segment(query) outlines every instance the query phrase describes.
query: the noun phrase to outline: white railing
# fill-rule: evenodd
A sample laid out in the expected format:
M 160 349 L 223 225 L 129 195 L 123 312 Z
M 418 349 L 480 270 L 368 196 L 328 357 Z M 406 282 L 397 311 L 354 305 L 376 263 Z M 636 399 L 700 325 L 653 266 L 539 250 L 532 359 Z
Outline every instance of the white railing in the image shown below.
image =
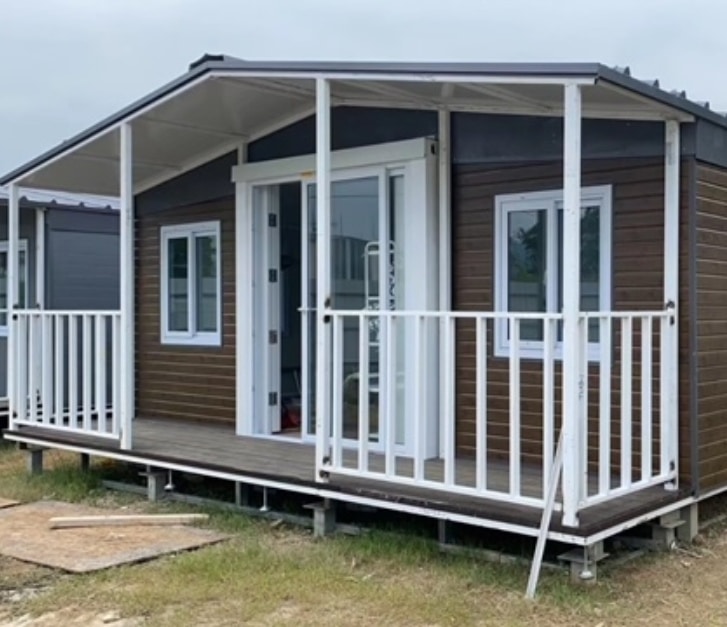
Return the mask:
M 13 402 L 14 414 L 11 418 L 11 426 L 35 426 L 68 432 L 118 439 L 121 434 L 119 392 L 120 371 L 118 365 L 120 334 L 120 313 L 113 311 L 60 311 L 24 310 L 12 312 L 12 320 L 16 340 L 14 362 L 16 366 L 15 388 Z
M 600 363 L 591 365 L 591 376 L 597 375 L 597 387 L 592 384 L 584 387 L 583 403 L 593 418 L 583 431 L 583 458 L 580 466 L 590 479 L 581 483 L 580 508 L 600 503 L 652 486 L 676 481 L 678 474 L 678 416 L 677 397 L 670 388 L 674 383 L 670 370 L 677 367 L 675 312 L 667 310 L 655 312 L 620 312 L 585 314 L 584 319 L 592 328 L 597 326 L 599 334 Z M 593 394 L 595 402 L 589 404 L 589 394 Z
M 320 469 L 329 473 L 381 480 L 542 508 L 555 447 L 556 370 L 561 369 L 557 357 L 557 335 L 561 314 L 381 311 L 335 311 L 330 313 L 331 353 L 331 419 L 324 439 L 329 453 Z M 521 356 L 538 344 L 543 352 L 537 363 Z M 493 357 L 494 340 L 504 340 L 507 357 Z
M 329 414 L 320 469 L 325 473 L 383 481 L 541 508 L 547 493 L 560 421 L 562 369 L 562 316 L 558 314 L 475 312 L 331 311 L 327 327 L 330 337 Z M 676 483 L 678 442 L 676 396 L 667 389 L 676 365 L 674 311 L 583 313 L 580 326 L 581 405 L 575 480 L 579 490 L 579 510 L 652 486 Z M 559 492 L 555 508 L 562 510 Z

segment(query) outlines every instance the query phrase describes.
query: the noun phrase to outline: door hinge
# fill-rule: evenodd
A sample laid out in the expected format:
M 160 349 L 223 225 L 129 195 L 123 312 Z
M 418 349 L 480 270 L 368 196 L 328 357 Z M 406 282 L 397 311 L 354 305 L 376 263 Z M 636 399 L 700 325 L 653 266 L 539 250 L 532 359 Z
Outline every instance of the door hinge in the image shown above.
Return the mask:
M 278 279 L 278 270 L 276 269 L 269 269 L 269 282 L 272 283 L 277 283 Z
M 269 344 L 274 345 L 278 343 L 278 332 L 275 330 L 270 330 L 269 333 Z
M 278 393 L 276 392 L 271 392 L 269 393 L 268 402 L 269 406 L 276 406 L 278 403 Z
M 277 227 L 277 215 L 273 213 L 268 214 L 268 226 L 271 227 Z

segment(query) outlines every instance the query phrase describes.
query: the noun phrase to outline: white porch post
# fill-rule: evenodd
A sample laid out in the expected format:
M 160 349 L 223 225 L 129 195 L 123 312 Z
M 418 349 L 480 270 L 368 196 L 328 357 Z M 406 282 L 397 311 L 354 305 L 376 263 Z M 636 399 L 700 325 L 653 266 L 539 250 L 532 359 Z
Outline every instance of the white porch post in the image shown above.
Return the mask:
M 326 320 L 326 309 L 330 308 L 330 288 L 329 245 L 331 190 L 330 153 L 331 147 L 330 114 L 330 82 L 326 79 L 317 77 L 316 82 L 316 275 L 316 383 L 315 416 L 316 434 L 316 480 L 324 480 L 320 472 L 324 459 L 330 456 L 329 430 L 330 410 L 329 398 L 330 384 L 329 346 L 330 342 Z
M 664 262 L 664 298 L 666 309 L 672 308 L 673 316 L 662 332 L 662 358 L 664 363 L 660 373 L 663 379 L 661 390 L 666 390 L 666 394 L 662 394 L 660 417 L 660 432 L 664 435 L 661 442 L 660 467 L 661 475 L 678 470 L 678 336 L 679 258 L 679 194 L 680 172 L 680 126 L 678 121 L 670 120 L 665 123 L 665 163 Z
M 581 87 L 576 84 L 566 84 L 564 92 L 564 193 L 562 285 L 563 293 L 563 409 L 562 422 L 564 451 L 562 484 L 563 502 L 563 525 L 573 527 L 578 525 L 578 505 L 580 490 L 581 431 L 585 417 L 582 413 L 581 399 L 583 394 L 584 376 L 582 371 L 580 319 L 580 251 L 581 159 Z
M 438 113 L 438 187 L 439 253 L 439 311 L 451 311 L 451 304 L 451 153 L 451 115 L 449 109 L 440 109 Z M 455 410 L 454 403 L 454 394 L 448 395 L 440 392 L 439 401 L 440 416 L 439 423 L 439 453 L 441 458 L 446 455 L 445 446 L 447 439 L 448 418 L 454 419 Z M 439 361 L 443 364 L 446 355 L 445 329 L 443 323 L 440 327 L 439 346 Z
M 18 403 L 16 384 L 17 378 L 16 360 L 17 348 L 16 324 L 13 318 L 13 311 L 18 303 L 19 287 L 19 186 L 14 183 L 9 185 L 8 214 L 8 248 L 7 271 L 7 325 L 8 329 L 7 352 L 7 390 L 9 417 L 9 428 L 14 429 Z
M 253 386 L 254 372 L 253 309 L 249 304 L 255 302 L 253 283 L 253 259 L 254 255 L 253 228 L 253 210 L 251 200 L 250 187 L 247 182 L 238 180 L 235 183 L 236 194 L 235 211 L 236 319 L 236 434 L 248 436 L 254 434 L 254 414 L 255 408 Z M 247 144 L 242 141 L 238 148 L 238 166 L 247 162 Z
M 134 214 L 133 179 L 132 171 L 133 163 L 132 130 L 130 123 L 123 123 L 120 128 L 120 303 L 121 326 L 120 339 L 120 353 L 118 362 L 119 370 L 121 429 L 121 448 L 128 450 L 132 444 L 132 424 L 135 407 L 134 372 L 135 343 L 134 332 Z

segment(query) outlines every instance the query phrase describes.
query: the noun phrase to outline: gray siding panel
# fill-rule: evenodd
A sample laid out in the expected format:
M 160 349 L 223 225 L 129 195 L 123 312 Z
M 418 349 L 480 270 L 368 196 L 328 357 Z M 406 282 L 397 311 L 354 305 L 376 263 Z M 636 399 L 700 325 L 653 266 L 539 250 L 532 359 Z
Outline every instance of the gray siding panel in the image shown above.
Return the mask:
M 119 309 L 119 259 L 118 214 L 114 212 L 109 213 L 63 209 L 49 209 L 46 213 L 46 307 L 50 309 Z M 35 284 L 35 253 L 36 237 L 35 228 L 36 212 L 32 209 L 20 209 L 20 238 L 27 240 L 28 260 L 28 307 L 35 307 L 37 302 Z M 0 398 L 7 395 L 7 339 L 0 336 Z M 0 207 L 0 241 L 7 241 L 7 207 Z
M 118 219 L 116 215 L 107 216 L 89 215 L 82 219 L 72 216 L 52 215 L 59 212 L 49 212 L 46 228 L 47 234 L 46 263 L 46 307 L 50 309 L 119 309 L 119 250 Z M 70 222 L 71 217 L 81 221 L 76 226 Z
M 234 185 L 231 178 L 232 174 L 232 167 L 237 164 L 237 152 L 235 151 L 207 163 L 166 182 L 139 195 L 135 198 L 135 209 L 138 215 L 144 215 L 176 207 L 187 206 L 234 195 Z
M 498 163 L 517 163 L 561 160 L 563 152 L 562 118 L 462 113 L 452 113 L 452 165 Z M 332 114 L 332 146 L 334 150 L 422 137 L 436 137 L 438 132 L 437 113 L 432 111 L 371 108 L 335 107 Z M 231 169 L 237 162 L 237 152 L 232 152 L 162 184 L 137 196 L 135 200 L 136 212 L 141 216 L 160 211 L 208 202 L 233 195 L 235 187 L 231 181 Z M 585 119 L 583 123 L 583 159 L 663 156 L 664 152 L 664 124 L 657 122 Z M 248 147 L 248 161 L 257 162 L 315 153 L 315 118 L 310 116 L 251 143 Z M 682 125 L 682 153 L 692 155 L 695 149 L 695 124 Z
M 28 306 L 34 306 L 36 302 L 35 291 L 35 210 L 21 209 L 20 214 L 20 238 L 27 241 L 28 283 Z M 6 397 L 7 393 L 7 337 L 0 337 L 0 397 Z M 0 241 L 7 241 L 8 225 L 8 216 L 7 207 L 3 206 L 0 210 Z

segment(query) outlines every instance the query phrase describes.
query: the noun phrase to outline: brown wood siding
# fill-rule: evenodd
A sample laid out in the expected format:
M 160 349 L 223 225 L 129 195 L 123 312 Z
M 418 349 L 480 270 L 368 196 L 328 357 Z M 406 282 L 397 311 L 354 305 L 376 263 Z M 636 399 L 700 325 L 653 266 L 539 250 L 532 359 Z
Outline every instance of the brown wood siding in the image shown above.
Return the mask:
M 136 346 L 136 396 L 137 414 L 142 417 L 213 421 L 235 423 L 235 257 L 234 197 L 211 202 L 143 215 L 136 221 L 136 307 L 137 311 Z M 222 345 L 213 347 L 163 345 L 160 340 L 160 229 L 164 226 L 215 220 L 221 221 L 222 320 L 223 324 Z
M 697 370 L 700 490 L 710 490 L 727 485 L 727 170 L 698 163 L 695 224 L 696 232 L 696 276 L 698 313 L 697 334 Z
M 586 161 L 583 165 L 583 186 L 613 185 L 612 301 L 614 310 L 659 310 L 663 308 L 663 224 L 664 173 L 662 160 L 653 159 Z M 473 165 L 455 167 L 453 173 L 453 299 L 455 309 L 492 311 L 494 307 L 494 200 L 496 195 L 562 188 L 562 165 L 557 163 L 501 166 Z M 690 475 L 689 405 L 688 259 L 688 231 L 686 227 L 690 164 L 686 161 L 682 173 L 681 196 L 682 216 L 680 254 L 681 307 L 680 334 L 680 455 L 680 475 L 686 479 Z M 464 454 L 474 454 L 475 423 L 474 328 L 461 323 L 457 336 L 457 448 Z M 508 455 L 509 428 L 508 359 L 493 357 L 492 342 L 488 344 L 488 447 L 491 453 L 504 457 Z M 542 390 L 542 365 L 539 361 L 523 359 L 521 366 L 523 459 L 535 462 L 541 458 Z M 597 460 L 598 367 L 591 365 L 589 373 L 589 460 Z M 618 334 L 614 334 L 614 347 L 612 399 L 616 407 L 619 394 Z M 637 332 L 635 339 L 634 390 L 639 390 L 638 353 L 640 336 Z M 614 446 L 618 448 L 618 412 L 615 406 L 612 428 Z M 634 448 L 638 451 L 640 425 L 635 411 Z M 655 381 L 653 403 L 658 409 L 658 388 Z M 556 364 L 556 387 L 560 387 L 560 367 Z M 637 392 L 634 396 L 634 407 L 638 408 L 639 397 Z M 556 403 L 556 422 L 561 408 Z M 636 453 L 634 463 L 641 463 Z M 614 468 L 619 462 L 614 455 Z

